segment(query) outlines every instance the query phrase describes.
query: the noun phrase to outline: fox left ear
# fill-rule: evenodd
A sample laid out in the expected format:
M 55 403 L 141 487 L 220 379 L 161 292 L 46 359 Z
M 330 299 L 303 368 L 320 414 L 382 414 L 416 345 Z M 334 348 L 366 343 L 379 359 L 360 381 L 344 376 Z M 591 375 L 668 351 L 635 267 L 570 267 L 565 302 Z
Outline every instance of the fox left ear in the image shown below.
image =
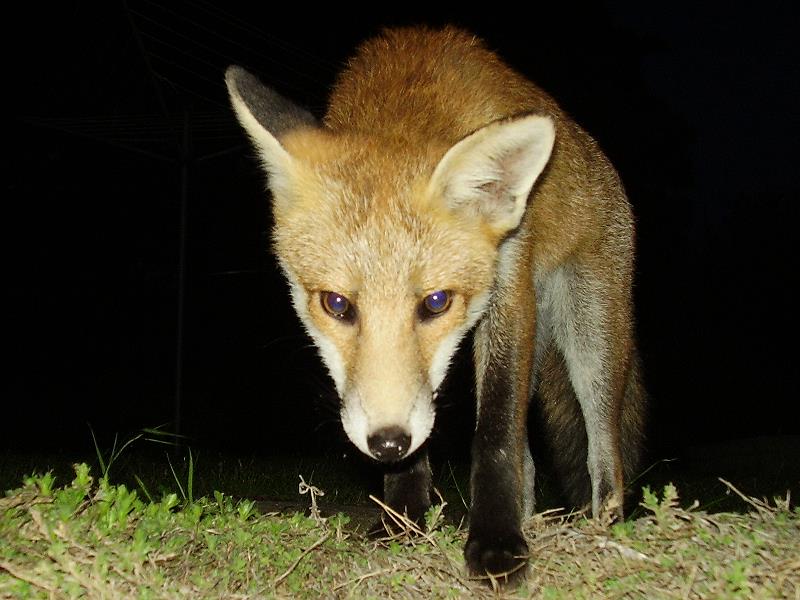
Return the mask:
M 549 160 L 555 139 L 555 127 L 549 116 L 529 115 L 513 119 L 494 122 L 474 132 L 451 147 L 436 167 L 429 183 L 429 196 L 442 198 L 449 209 L 459 213 L 482 218 L 497 235 L 501 236 L 517 227 L 521 221 L 532 187 Z
M 252 74 L 239 66 L 229 66 L 224 75 L 230 99 L 238 120 L 246 131 L 258 150 L 264 167 L 269 175 L 269 184 L 278 202 L 289 186 L 288 181 L 294 160 L 280 143 L 283 136 L 295 130 L 305 128 L 315 128 L 317 124 L 314 117 L 273 90 L 265 86 Z

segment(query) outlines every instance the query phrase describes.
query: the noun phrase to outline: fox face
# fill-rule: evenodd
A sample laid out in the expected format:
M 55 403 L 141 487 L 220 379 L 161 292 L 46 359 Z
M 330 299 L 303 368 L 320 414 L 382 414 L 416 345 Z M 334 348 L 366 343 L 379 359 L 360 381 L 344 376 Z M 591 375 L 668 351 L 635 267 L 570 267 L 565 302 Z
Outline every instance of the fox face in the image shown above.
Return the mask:
M 238 118 L 255 143 L 268 175 L 274 206 L 274 250 L 289 282 L 293 304 L 329 371 L 341 400 L 341 420 L 348 437 L 363 453 L 382 461 L 397 461 L 414 452 L 427 439 L 435 419 L 434 399 L 458 343 L 486 310 L 498 263 L 498 248 L 504 237 L 520 224 L 532 186 L 547 163 L 554 141 L 554 125 L 547 116 L 529 115 L 492 123 L 458 141 L 435 139 L 422 143 L 362 132 L 336 131 L 315 124 L 311 118 L 240 69 L 232 66 L 227 73 L 227 83 Z
M 340 154 L 341 140 L 324 140 L 333 145 L 332 152 L 297 160 L 292 184 L 293 196 L 275 215 L 274 249 L 290 282 L 295 309 L 317 345 L 342 401 L 342 424 L 351 441 L 366 454 L 382 460 L 398 459 L 412 452 L 426 440 L 434 422 L 433 394 L 443 380 L 450 359 L 460 339 L 483 312 L 492 278 L 496 247 L 475 220 L 461 219 L 436 208 L 440 198 L 431 197 L 425 185 L 431 171 L 423 157 L 392 156 L 368 147 Z M 295 156 L 302 155 L 296 145 L 287 140 L 287 150 Z M 390 177 L 371 177 L 371 173 L 391 173 Z M 400 177 L 398 165 L 406 172 Z

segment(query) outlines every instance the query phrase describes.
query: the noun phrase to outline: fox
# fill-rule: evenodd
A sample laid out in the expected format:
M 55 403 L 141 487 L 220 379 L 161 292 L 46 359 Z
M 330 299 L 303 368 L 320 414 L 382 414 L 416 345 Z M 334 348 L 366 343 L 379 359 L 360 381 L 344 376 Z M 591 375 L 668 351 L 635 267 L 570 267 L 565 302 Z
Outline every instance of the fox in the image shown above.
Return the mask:
M 384 502 L 418 521 L 431 505 L 432 477 L 426 442 L 434 426 L 438 392 L 461 341 L 472 331 L 477 414 L 471 452 L 470 497 L 465 562 L 470 575 L 507 582 L 525 576 L 529 556 L 522 523 L 534 512 L 534 467 L 528 434 L 528 412 L 534 401 L 542 416 L 542 436 L 552 448 L 554 466 L 568 500 L 595 516 L 622 517 L 625 483 L 635 474 L 642 450 L 646 398 L 633 320 L 634 217 L 619 176 L 597 144 L 546 92 L 511 68 L 477 36 L 453 26 L 390 28 L 362 43 L 335 80 L 324 116 L 320 120 L 237 65 L 228 67 L 224 77 L 234 113 L 252 142 L 267 179 L 274 220 L 272 244 L 298 317 L 316 346 L 339 395 L 341 424 L 349 440 L 365 455 L 384 465 Z

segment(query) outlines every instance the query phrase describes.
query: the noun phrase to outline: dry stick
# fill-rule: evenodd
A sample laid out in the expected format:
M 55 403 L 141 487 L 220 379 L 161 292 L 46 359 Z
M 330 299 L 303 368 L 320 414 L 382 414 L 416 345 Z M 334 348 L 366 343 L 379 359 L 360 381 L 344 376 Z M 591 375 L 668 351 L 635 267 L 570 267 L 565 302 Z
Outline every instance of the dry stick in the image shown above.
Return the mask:
M 466 587 L 468 587 L 461 575 L 459 570 L 453 564 L 450 558 L 433 537 L 428 532 L 424 531 L 413 521 L 406 516 L 400 513 L 377 498 L 373 495 L 369 495 L 369 498 L 381 507 L 392 519 L 398 526 L 405 526 L 406 530 L 414 532 L 422 537 L 438 550 L 447 562 L 451 570 L 450 575 L 454 577 L 457 581 Z
M 414 532 L 422 537 L 432 545 L 441 551 L 441 552 L 452 568 L 453 564 L 429 533 L 424 531 L 413 521 L 406 516 L 401 514 L 372 495 L 368 497 L 375 502 L 385 510 L 398 526 L 404 525 L 406 529 Z M 524 562 L 516 567 L 505 572 L 480 576 L 473 576 L 469 577 L 470 580 L 483 581 L 488 580 L 496 592 L 500 589 L 496 578 L 506 577 L 527 566 Z M 453 574 L 463 585 L 464 581 L 454 568 Z
M 30 508 L 28 510 L 32 520 L 45 540 L 48 540 L 51 534 L 51 532 L 44 522 L 40 512 L 36 509 Z
M 360 576 L 354 579 L 349 580 L 339 584 L 332 589 L 332 591 L 337 591 L 342 588 L 351 584 L 352 583 L 354 584 L 353 589 L 366 579 L 377 576 L 391 573 L 393 571 L 390 569 L 382 569 L 380 570 L 371 572 Z
M 332 535 L 328 532 L 313 544 L 306 549 L 285 572 L 276 579 L 274 583 L 275 587 L 279 586 L 291 573 L 299 564 L 306 555 L 322 544 Z
M 69 573 L 73 576 L 73 577 L 84 589 L 88 593 L 94 592 L 97 597 L 104 598 L 103 590 L 100 586 L 100 582 L 95 582 L 91 576 L 84 574 L 81 570 L 77 568 L 75 562 L 59 558 L 56 562 Z
M 371 493 L 368 498 L 377 504 L 387 513 L 397 526 L 413 532 L 430 540 L 429 536 L 413 521 L 406 516 L 400 513 L 383 502 L 373 495 Z
M 720 477 L 718 479 L 732 491 L 735 493 L 746 502 L 752 506 L 763 516 L 768 516 L 774 514 L 774 510 L 769 505 L 754 498 L 747 496 L 736 488 L 733 484 Z
M 776 589 L 781 590 L 786 580 L 791 574 L 800 573 L 800 560 L 796 560 L 794 561 L 783 561 L 780 565 L 781 570 L 779 574 L 781 574 L 777 581 Z M 795 586 L 795 597 L 800 599 L 800 586 Z M 785 567 L 783 563 L 787 563 Z
M 308 493 L 310 495 L 311 503 L 310 512 L 311 518 L 319 524 L 324 521 L 317 505 L 317 497 L 325 495 L 324 491 L 317 487 L 305 482 L 301 474 L 299 477 L 300 481 L 298 490 L 301 495 Z
M 687 600 L 690 598 L 691 591 L 696 579 L 698 572 L 698 564 L 694 564 L 690 573 L 690 577 L 684 590 L 682 597 Z
M 601 549 L 610 548 L 616 549 L 624 558 L 640 561 L 646 561 L 658 564 L 658 561 L 649 556 L 634 549 L 604 537 L 600 536 L 594 536 L 596 542 Z
M 34 576 L 19 570 L 17 570 L 15 566 L 8 562 L 2 561 L 4 562 L 0 562 L 0 568 L 5 570 L 14 577 L 18 579 L 26 582 L 36 587 L 47 591 L 53 594 L 57 593 L 59 590 L 45 581 L 40 580 L 35 577 Z

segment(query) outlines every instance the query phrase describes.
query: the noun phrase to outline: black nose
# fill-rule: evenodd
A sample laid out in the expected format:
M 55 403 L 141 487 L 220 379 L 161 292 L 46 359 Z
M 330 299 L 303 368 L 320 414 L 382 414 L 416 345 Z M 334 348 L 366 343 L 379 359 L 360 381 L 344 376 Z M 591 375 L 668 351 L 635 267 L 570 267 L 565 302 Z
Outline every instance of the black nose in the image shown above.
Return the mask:
M 373 457 L 383 462 L 388 462 L 397 461 L 404 457 L 410 446 L 411 438 L 402 428 L 395 426 L 380 429 L 368 437 L 368 447 Z

